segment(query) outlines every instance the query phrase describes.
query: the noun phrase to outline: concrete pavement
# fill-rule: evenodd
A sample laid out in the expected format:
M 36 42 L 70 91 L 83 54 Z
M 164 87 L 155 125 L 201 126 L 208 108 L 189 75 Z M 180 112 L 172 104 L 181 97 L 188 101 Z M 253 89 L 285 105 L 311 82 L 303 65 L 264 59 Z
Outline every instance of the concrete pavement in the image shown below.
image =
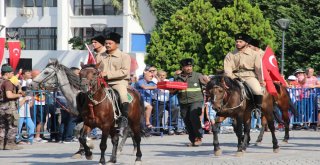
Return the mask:
M 273 153 L 272 149 L 271 136 L 270 132 L 266 132 L 262 145 L 258 146 L 250 145 L 243 157 L 236 157 L 236 138 L 235 134 L 219 134 L 220 142 L 223 153 L 220 157 L 213 156 L 212 135 L 204 134 L 203 145 L 199 147 L 186 147 L 187 139 L 187 135 L 163 136 L 155 136 L 143 139 L 141 148 L 143 153 L 142 164 L 153 165 L 214 165 L 218 164 L 229 165 L 257 165 L 261 164 L 266 165 L 299 165 L 303 164 L 308 165 L 320 165 L 320 132 L 308 130 L 310 131 L 300 130 L 302 131 L 290 131 L 291 137 L 288 144 L 281 143 L 281 140 L 284 135 L 284 132 L 277 132 L 276 134 L 279 141 L 280 149 L 280 153 Z M 84 158 L 76 160 L 69 157 L 77 150 L 79 145 L 76 143 L 65 144 L 55 143 L 43 143 L 24 146 L 24 150 L 12 151 L 0 151 L 0 164 L 7 165 L 24 165 L 28 164 L 32 165 L 57 164 L 63 165 L 72 164 L 82 165 L 91 164 L 98 164 L 100 156 L 99 140 L 94 141 L 96 147 L 93 151 L 94 155 L 93 160 L 89 161 Z M 118 158 L 118 164 L 134 164 L 135 156 L 132 155 L 133 148 L 131 139 L 129 139 L 122 154 Z M 108 147 L 106 153 L 106 159 L 108 161 L 112 146 L 108 138 Z M 250 133 L 253 140 L 257 138 L 258 133 Z

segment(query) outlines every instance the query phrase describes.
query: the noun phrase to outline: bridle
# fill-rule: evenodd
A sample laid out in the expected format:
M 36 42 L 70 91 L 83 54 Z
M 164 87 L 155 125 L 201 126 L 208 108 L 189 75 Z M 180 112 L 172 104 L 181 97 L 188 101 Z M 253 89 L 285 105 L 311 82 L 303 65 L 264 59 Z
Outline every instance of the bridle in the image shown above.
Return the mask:
M 49 73 L 51 74 L 48 74 L 45 78 L 40 81 L 33 80 L 33 82 L 37 83 L 38 84 L 40 85 L 38 87 L 41 89 L 43 87 L 45 88 L 50 86 L 51 87 L 55 89 L 59 88 L 66 85 L 69 85 L 69 83 L 61 84 L 58 83 L 58 78 L 57 74 L 58 70 L 51 65 L 47 67 L 46 68 L 46 69 L 50 69 L 54 71 Z M 49 83 L 46 81 L 48 81 L 52 78 L 54 77 L 55 78 L 54 83 Z M 43 84 L 47 84 L 43 86 L 42 86 Z M 46 74 L 45 72 L 44 74 Z

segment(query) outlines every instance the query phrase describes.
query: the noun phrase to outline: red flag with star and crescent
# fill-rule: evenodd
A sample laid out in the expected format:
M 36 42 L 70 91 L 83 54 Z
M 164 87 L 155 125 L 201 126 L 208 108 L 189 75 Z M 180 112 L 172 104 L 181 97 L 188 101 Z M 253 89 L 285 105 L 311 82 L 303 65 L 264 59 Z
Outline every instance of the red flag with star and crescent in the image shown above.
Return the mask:
M 279 81 L 284 86 L 286 86 L 286 83 L 284 79 L 281 75 L 279 71 L 278 63 L 275 56 L 273 51 L 272 50 L 268 45 L 265 51 L 265 52 L 265 53 L 262 59 L 262 70 L 264 78 L 264 80 L 266 83 L 266 88 L 268 92 L 272 95 L 276 96 L 277 94 L 276 88 L 275 87 L 273 83 L 275 81 Z
M 9 55 L 9 63 L 12 68 L 14 69 L 12 70 L 16 70 L 16 68 L 18 64 L 20 59 L 21 51 L 20 41 L 8 41 Z

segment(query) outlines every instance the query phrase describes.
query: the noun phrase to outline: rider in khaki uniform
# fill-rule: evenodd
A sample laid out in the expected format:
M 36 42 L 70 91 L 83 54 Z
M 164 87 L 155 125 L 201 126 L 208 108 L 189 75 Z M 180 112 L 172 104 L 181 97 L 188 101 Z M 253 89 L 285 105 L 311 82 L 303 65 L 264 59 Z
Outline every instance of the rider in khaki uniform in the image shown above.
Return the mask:
M 16 101 L 19 97 L 22 97 L 22 95 L 16 93 L 16 88 L 12 82 L 8 80 L 14 76 L 13 70 L 9 65 L 5 64 L 4 64 L 1 69 L 2 78 L 1 79 L 2 83 L 1 84 L 1 92 L 0 113 L 0 149 L 4 149 L 13 150 L 22 149 L 22 147 L 17 146 L 15 142 L 17 131 L 18 117 L 18 113 Z
M 254 99 L 257 106 L 255 111 L 259 111 L 260 113 L 262 103 L 263 95 L 262 89 L 260 84 L 263 84 L 261 68 L 261 54 L 257 51 L 252 50 L 254 49 L 249 48 L 249 44 L 252 38 L 248 35 L 243 33 L 235 34 L 236 46 L 236 50 L 227 54 L 224 60 L 224 68 L 225 74 L 231 78 L 239 78 L 243 81 L 247 83 L 247 84 L 251 89 L 254 95 Z
M 119 50 L 119 46 L 121 37 L 118 33 L 110 32 L 112 33 L 107 34 L 105 42 L 106 54 L 99 54 L 95 57 L 98 64 L 101 62 L 100 67 L 102 76 L 104 76 L 106 80 L 110 87 L 111 87 L 119 93 L 122 105 L 121 112 L 123 116 L 127 118 L 128 116 L 129 103 L 127 94 L 128 94 L 127 89 L 129 85 L 130 73 L 131 57 L 127 54 Z M 121 130 L 126 126 L 122 123 Z M 122 131 L 119 133 L 122 134 Z

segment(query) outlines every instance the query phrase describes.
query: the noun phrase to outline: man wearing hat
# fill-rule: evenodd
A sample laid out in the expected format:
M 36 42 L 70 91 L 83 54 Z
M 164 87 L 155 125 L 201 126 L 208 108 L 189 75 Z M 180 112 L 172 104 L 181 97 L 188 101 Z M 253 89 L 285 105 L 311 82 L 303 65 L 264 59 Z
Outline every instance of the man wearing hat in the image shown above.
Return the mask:
M 111 87 L 119 93 L 121 102 L 122 103 L 121 110 L 121 115 L 127 119 L 128 115 L 129 105 L 127 87 L 129 86 L 130 72 L 131 59 L 130 55 L 126 54 L 119 50 L 119 47 L 121 36 L 119 33 L 112 32 L 106 35 L 105 42 L 106 54 L 100 54 L 96 56 L 97 64 L 101 62 L 100 67 L 102 71 L 101 74 L 105 79 L 109 85 Z M 122 134 L 122 130 L 126 127 L 125 122 L 121 122 L 120 135 Z
M 224 68 L 225 74 L 231 78 L 238 78 L 245 82 L 251 89 L 254 95 L 254 99 L 256 104 L 256 109 L 253 111 L 258 112 L 255 114 L 260 114 L 263 96 L 262 88 L 260 87 L 265 83 L 262 79 L 261 64 L 262 59 L 260 54 L 249 47 L 249 43 L 250 43 L 252 39 L 249 35 L 243 33 L 239 33 L 235 35 L 236 46 L 236 50 L 227 54 L 224 60 Z M 256 116 L 257 118 L 260 116 Z
M 105 54 L 106 53 L 106 49 L 104 45 L 105 41 L 105 37 L 103 35 L 99 35 L 94 37 L 91 39 L 92 44 L 94 48 L 94 56 L 96 57 L 101 54 Z
M 200 116 L 202 113 L 202 105 L 204 101 L 201 86 L 201 80 L 204 76 L 200 73 L 193 71 L 194 60 L 191 58 L 187 58 L 180 61 L 181 67 L 182 72 L 174 77 L 175 81 L 184 82 L 188 83 L 188 88 L 185 90 L 178 91 L 178 97 L 180 105 L 180 112 L 185 124 L 187 130 L 189 135 L 189 139 L 191 143 L 188 144 L 188 146 L 198 146 L 202 144 L 202 129 L 201 125 Z
M 1 72 L 2 76 L 0 82 L 1 97 L 0 106 L 0 149 L 6 149 L 11 150 L 22 149 L 22 148 L 17 146 L 15 142 L 15 137 L 17 133 L 17 126 L 18 118 L 14 118 L 18 115 L 16 101 L 20 97 L 22 97 L 22 94 L 17 94 L 16 92 L 16 88 L 12 82 L 8 80 L 14 76 L 13 69 L 8 64 L 4 64 L 1 68 Z

